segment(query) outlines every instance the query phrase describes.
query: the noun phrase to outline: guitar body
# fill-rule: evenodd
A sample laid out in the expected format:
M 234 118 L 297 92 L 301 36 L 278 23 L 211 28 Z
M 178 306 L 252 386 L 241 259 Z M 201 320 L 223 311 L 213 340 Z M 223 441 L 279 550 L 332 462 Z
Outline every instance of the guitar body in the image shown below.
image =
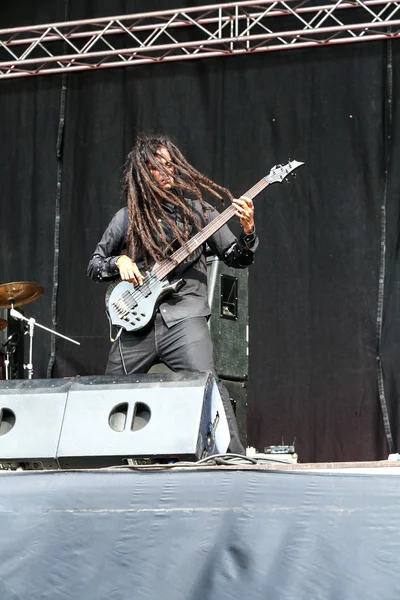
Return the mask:
M 133 332 L 137 332 L 147 327 L 153 320 L 158 307 L 165 296 L 178 291 L 185 284 L 184 280 L 179 280 L 175 282 L 171 283 L 165 278 L 161 280 L 155 274 L 156 264 L 151 271 L 147 271 L 144 276 L 142 285 L 140 286 L 118 279 L 111 283 L 107 289 L 105 301 L 107 310 L 110 320 L 113 325 L 121 327 L 127 331 Z

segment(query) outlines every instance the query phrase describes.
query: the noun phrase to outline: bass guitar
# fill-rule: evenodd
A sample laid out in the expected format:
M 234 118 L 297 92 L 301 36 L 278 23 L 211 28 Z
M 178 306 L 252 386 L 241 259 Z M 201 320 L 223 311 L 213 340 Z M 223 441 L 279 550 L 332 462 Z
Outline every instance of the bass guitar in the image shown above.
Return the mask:
M 235 212 L 234 206 L 230 205 L 212 221 L 190 239 L 186 244 L 160 263 L 155 264 L 151 269 L 144 274 L 142 285 L 138 285 L 118 279 L 114 280 L 108 287 L 105 300 L 110 323 L 133 333 L 145 328 L 152 321 L 159 305 L 166 295 L 179 291 L 185 283 L 183 279 L 171 283 L 168 279 L 168 275 L 192 253 L 234 216 Z M 285 165 L 278 165 L 272 168 L 269 174 L 262 179 L 243 195 L 252 199 L 268 186 L 276 182 L 281 183 L 289 174 L 305 163 L 296 161 L 290 161 Z

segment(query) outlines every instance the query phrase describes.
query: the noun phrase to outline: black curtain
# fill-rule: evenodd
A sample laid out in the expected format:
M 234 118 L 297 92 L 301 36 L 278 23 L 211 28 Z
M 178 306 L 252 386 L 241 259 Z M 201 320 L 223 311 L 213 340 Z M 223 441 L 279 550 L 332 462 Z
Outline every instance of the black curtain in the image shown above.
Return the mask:
M 87 262 L 107 223 L 124 201 L 120 198 L 122 167 L 137 130 L 163 131 L 170 135 L 198 168 L 240 196 L 274 166 L 290 158 L 306 162 L 291 184 L 274 184 L 256 199 L 256 222 L 261 244 L 250 272 L 250 360 L 248 412 L 248 443 L 257 447 L 294 441 L 301 461 L 383 459 L 389 448 L 382 418 L 386 401 L 394 450 L 398 450 L 399 277 L 398 248 L 399 220 L 398 143 L 394 134 L 399 124 L 398 106 L 399 41 L 368 43 L 136 67 L 1 82 L 0 106 L 3 122 L 0 148 L 2 204 L 1 221 L 1 281 L 34 280 L 44 284 L 45 296 L 24 310 L 48 326 L 55 320 L 59 331 L 82 342 L 80 348 L 58 339 L 38 330 L 35 336 L 35 376 L 59 376 L 103 372 L 109 345 L 104 305 L 105 287 L 86 278 Z M 20 1 L 32 23 L 110 14 L 109 4 L 86 2 L 42 2 L 40 8 Z M 159 2 L 120 2 L 113 3 L 113 15 L 162 8 Z M 24 24 L 1 6 L 2 26 Z
M 292 443 L 294 439 L 301 460 L 368 460 L 386 455 L 377 387 L 377 316 L 378 284 L 381 253 L 381 206 L 384 202 L 385 178 L 385 147 L 384 132 L 387 44 L 372 44 L 321 49 L 304 53 L 294 53 L 290 60 L 281 54 L 269 62 L 275 87 L 273 102 L 278 115 L 268 144 L 284 154 L 294 147 L 306 164 L 291 192 L 277 188 L 269 210 L 261 212 L 259 226 L 265 241 L 251 278 L 251 334 L 249 439 L 267 444 Z M 263 334 L 259 334 L 257 322 L 262 321 Z

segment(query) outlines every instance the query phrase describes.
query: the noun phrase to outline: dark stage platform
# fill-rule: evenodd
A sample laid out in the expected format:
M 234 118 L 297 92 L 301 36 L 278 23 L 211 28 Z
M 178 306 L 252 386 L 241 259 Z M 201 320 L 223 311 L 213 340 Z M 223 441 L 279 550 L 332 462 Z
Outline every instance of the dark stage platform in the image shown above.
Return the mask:
M 394 600 L 400 598 L 400 468 L 394 463 L 266 466 L 184 467 L 120 470 L 35 472 L 0 472 L 0 600 L 87 600 L 164 599 L 179 600 L 270 599 L 301 600 L 332 599 Z

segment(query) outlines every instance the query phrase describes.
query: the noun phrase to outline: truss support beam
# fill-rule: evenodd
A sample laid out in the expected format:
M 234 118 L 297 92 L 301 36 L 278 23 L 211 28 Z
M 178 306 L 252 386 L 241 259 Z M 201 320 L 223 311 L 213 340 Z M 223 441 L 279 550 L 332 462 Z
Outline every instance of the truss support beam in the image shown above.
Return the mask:
M 311 0 L 263 0 L 253 2 L 248 1 L 226 2 L 195 7 L 84 20 L 54 23 L 18 28 L 0 29 L 0 79 L 99 69 L 253 53 L 378 40 L 400 37 L 400 0 Z

